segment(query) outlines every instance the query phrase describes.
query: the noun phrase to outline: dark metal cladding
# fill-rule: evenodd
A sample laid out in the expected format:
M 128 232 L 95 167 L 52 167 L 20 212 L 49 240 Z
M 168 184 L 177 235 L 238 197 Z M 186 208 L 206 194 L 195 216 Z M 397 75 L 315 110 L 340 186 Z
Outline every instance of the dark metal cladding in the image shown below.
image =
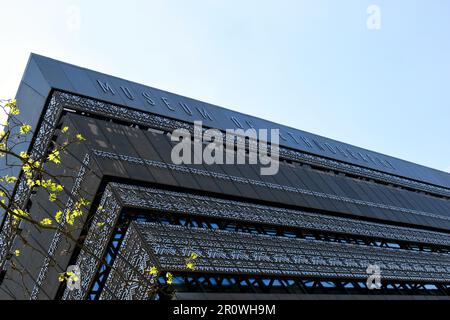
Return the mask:
M 25 221 L 21 222 L 22 234 L 29 244 L 47 252 L 38 254 L 27 247 L 16 236 L 11 247 L 6 245 L 8 217 L 4 218 L 0 238 L 0 299 L 134 299 L 173 298 L 268 299 L 317 297 L 325 299 L 343 295 L 384 298 L 442 298 L 450 295 L 450 174 L 256 118 L 199 101 L 32 54 L 17 94 L 22 120 L 35 128 L 33 145 L 23 146 L 33 155 L 45 155 L 54 139 L 65 139 L 56 128 L 64 125 L 85 136 L 86 142 L 72 146 L 62 159 L 67 168 L 49 166 L 48 170 L 56 175 L 63 172 L 68 176 L 65 185 L 71 196 L 61 200 L 66 213 L 73 205 L 72 198 L 82 196 L 90 200 L 89 215 L 81 217 L 73 233 L 74 238 L 83 241 L 83 249 L 70 247 L 58 230 L 38 231 Z M 171 132 L 180 127 L 192 133 L 194 120 L 202 120 L 205 127 L 222 129 L 243 128 L 275 128 L 281 131 L 279 172 L 271 176 L 260 175 L 260 166 L 252 164 L 174 164 L 171 158 Z M 23 179 L 19 179 L 14 200 L 27 207 L 31 215 L 40 218 L 58 209 L 41 190 L 33 194 Z M 77 265 L 81 271 L 80 290 L 70 290 L 58 282 L 58 274 L 66 271 L 69 265 Z M 376 265 L 382 269 L 382 286 L 380 290 L 370 291 L 365 283 L 370 265 Z M 21 248 L 22 254 L 13 261 L 28 271 L 22 278 L 15 272 L 9 257 L 12 248 Z M 147 270 L 155 265 L 162 273 L 171 272 L 174 278 L 173 287 L 168 286 L 164 277 L 154 277 Z M 184 263 L 194 251 L 198 256 L 194 268 L 188 269 Z
M 199 120 L 203 121 L 205 127 L 223 129 L 236 128 L 279 129 L 282 136 L 279 144 L 293 149 L 396 175 L 448 188 L 450 189 L 450 174 L 399 159 L 330 139 L 230 110 L 207 103 L 132 82 L 48 58 L 35 54 L 31 54 L 18 94 L 19 103 L 29 105 L 30 95 L 36 98 L 30 111 L 26 116 L 31 123 L 36 123 L 44 106 L 43 99 L 47 98 L 50 91 L 56 89 L 107 102 L 188 122 Z M 30 88 L 35 92 L 30 94 Z
M 438 228 L 450 229 L 450 201 L 432 197 L 411 191 L 396 189 L 377 185 L 368 181 L 359 180 L 349 177 L 332 176 L 326 173 L 296 165 L 287 165 L 281 162 L 279 172 L 272 177 L 288 177 L 281 183 L 262 183 L 254 165 L 221 165 L 223 170 L 217 171 L 209 166 L 193 164 L 189 165 L 172 165 L 167 169 L 175 179 L 179 188 L 228 195 L 227 189 L 223 191 L 220 187 L 222 180 L 229 180 L 234 182 L 233 190 L 240 190 L 239 196 L 271 203 L 288 204 L 368 218 L 404 223 L 414 225 L 423 225 L 419 219 L 423 219 Z M 160 157 L 142 158 L 131 146 L 139 144 L 141 136 L 133 136 L 132 132 L 137 131 L 137 129 L 93 119 L 86 121 L 84 116 L 68 115 L 74 126 L 87 137 L 87 144 L 97 158 L 110 159 L 121 164 L 113 175 L 137 181 L 153 181 L 165 184 L 165 179 L 158 181 L 148 175 L 147 170 L 143 169 L 139 161 L 153 160 L 146 166 L 157 168 L 171 162 L 170 155 L 172 148 L 169 136 L 158 133 L 147 140 Z M 282 198 L 275 196 L 280 189 L 288 198 Z M 396 201 L 392 201 L 386 194 L 395 195 Z M 389 214 L 382 214 L 381 208 L 388 210 Z M 101 147 L 106 140 L 108 148 Z M 92 136 L 92 130 L 98 134 Z M 223 178 L 216 178 L 219 173 Z M 341 190 L 338 185 L 344 186 Z

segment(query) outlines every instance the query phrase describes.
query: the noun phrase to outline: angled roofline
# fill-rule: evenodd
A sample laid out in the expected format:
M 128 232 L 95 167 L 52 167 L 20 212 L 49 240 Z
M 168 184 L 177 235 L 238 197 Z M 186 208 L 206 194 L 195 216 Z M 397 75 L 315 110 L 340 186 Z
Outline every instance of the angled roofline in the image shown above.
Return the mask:
M 23 111 L 22 120 L 32 125 L 36 125 L 52 91 L 58 90 L 159 115 L 191 123 L 197 120 L 203 121 L 203 126 L 220 129 L 248 129 L 252 127 L 258 129 L 280 129 L 280 145 L 288 148 L 339 161 L 450 189 L 450 174 L 445 172 L 379 153 L 276 123 L 211 104 L 147 86 L 95 71 L 59 61 L 40 55 L 31 53 L 17 93 L 16 98 Z

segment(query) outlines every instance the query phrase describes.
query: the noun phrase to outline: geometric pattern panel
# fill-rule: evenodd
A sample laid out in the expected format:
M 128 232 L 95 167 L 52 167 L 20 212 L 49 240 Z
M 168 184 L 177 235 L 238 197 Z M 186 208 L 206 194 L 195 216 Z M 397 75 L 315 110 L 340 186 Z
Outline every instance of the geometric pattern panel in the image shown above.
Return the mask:
M 200 177 L 204 176 L 213 178 L 216 181 L 226 181 L 238 184 L 265 188 L 269 192 L 272 190 L 285 192 L 297 196 L 302 196 L 313 197 L 320 201 L 328 200 L 342 204 L 348 204 L 360 206 L 366 211 L 374 209 L 377 210 L 388 210 L 392 212 L 391 216 L 402 215 L 415 215 L 419 217 L 431 218 L 440 220 L 444 223 L 450 222 L 450 217 L 445 215 L 419 210 L 411 209 L 404 206 L 390 205 L 379 202 L 370 201 L 358 199 L 355 197 L 339 196 L 335 194 L 328 193 L 282 184 L 268 182 L 221 173 L 211 170 L 206 170 L 167 163 L 160 161 L 145 159 L 128 155 L 94 149 L 92 151 L 95 156 L 107 159 L 123 161 L 134 164 L 151 166 L 152 168 L 167 169 L 192 177 L 198 176 Z
M 148 250 L 138 232 L 132 224 L 128 230 L 126 235 L 122 241 L 121 248 L 116 257 L 100 297 L 101 300 L 142 300 L 150 298 L 151 287 L 156 283 L 156 279 L 154 278 L 146 271 L 152 266 Z
M 291 169 L 280 172 L 283 178 L 265 179 L 240 170 L 212 170 L 176 165 L 167 160 L 160 161 L 153 159 L 153 153 L 140 154 L 139 144 L 143 140 L 128 138 L 133 131 L 141 133 L 151 128 L 165 132 L 180 128 L 193 131 L 192 121 L 183 122 L 155 114 L 153 108 L 138 110 L 92 99 L 102 97 L 95 94 L 91 98 L 55 90 L 43 90 L 45 80 L 36 92 L 45 99 L 38 105 L 46 111 L 39 118 L 35 111 L 28 112 L 28 116 L 33 115 L 37 130 L 30 150 L 33 155 L 43 155 L 50 147 L 58 123 L 70 117 L 71 111 L 76 111 L 81 122 L 93 120 L 102 134 L 117 127 L 117 133 L 105 134 L 107 145 L 92 147 L 83 164 L 87 169 L 94 162 L 120 164 L 129 175 L 113 170 L 106 175 L 154 183 L 172 185 L 155 174 L 152 181 L 147 181 L 141 171 L 172 173 L 181 187 L 218 193 L 209 189 L 209 185 L 225 185 L 237 187 L 240 197 L 256 199 L 300 207 L 308 207 L 384 220 L 392 220 L 410 225 L 432 225 L 439 229 L 450 229 L 450 187 L 446 179 L 438 185 L 430 184 L 433 180 L 415 181 L 421 175 L 410 175 L 388 163 L 360 154 L 364 162 L 354 162 L 356 153 L 326 144 L 317 144 L 319 148 L 328 148 L 330 152 L 316 154 L 280 147 L 280 158 L 295 162 Z M 449 255 L 444 253 L 417 252 L 394 248 L 383 248 L 277 236 L 195 228 L 135 221 L 130 224 L 102 293 L 112 299 L 143 299 L 154 280 L 144 271 L 151 265 L 157 265 L 160 270 L 185 271 L 184 259 L 194 250 L 198 255 L 195 272 L 308 276 L 366 279 L 365 269 L 369 263 L 380 265 L 385 279 L 448 282 L 449 266 Z M 381 224 L 299 210 L 295 210 L 155 189 L 109 183 L 101 196 L 100 205 L 94 215 L 90 216 L 88 233 L 83 239 L 85 246 L 77 256 L 73 256 L 83 273 L 80 292 L 64 292 L 63 299 L 83 299 L 92 287 L 95 276 L 99 270 L 124 208 L 141 208 L 155 212 L 175 212 L 200 217 L 231 220 L 289 228 L 359 236 L 358 240 L 369 238 L 404 241 L 416 248 L 417 243 L 435 245 L 447 253 L 450 242 L 448 234 L 420 229 Z M 32 299 L 38 298 L 44 285 L 61 239 L 61 235 L 57 232 L 51 241 L 48 255 L 35 279 L 35 285 L 30 294 Z M 31 194 L 23 174 L 19 178 L 15 201 L 24 207 Z M 7 236 L 8 219 L 0 235 L 0 264 L 1 268 L 11 246 Z M 78 175 L 71 195 L 76 195 L 84 179 L 84 168 Z M 40 76 L 33 75 L 26 84 L 41 82 Z M 410 189 L 445 197 L 425 196 Z M 120 120 L 117 125 L 99 119 Z M 57 74 L 53 68 L 52 73 L 56 84 Z M 407 175 L 402 177 L 388 173 L 394 173 Z M 196 181 L 192 186 L 184 181 Z M 68 201 L 65 212 L 72 206 Z M 168 150 L 161 147 L 156 152 Z M 224 195 L 229 191 L 223 186 Z M 93 139 L 86 144 L 94 145 Z M 251 196 L 252 190 L 258 197 Z
M 233 200 L 210 197 L 146 187 L 143 187 L 114 183 L 115 189 L 122 202 L 129 207 L 145 208 L 149 210 L 176 212 L 215 218 L 228 219 L 280 226 L 299 228 L 307 230 L 327 231 L 341 234 L 356 235 L 381 239 L 389 239 L 419 243 L 436 244 L 450 247 L 450 238 L 449 234 L 437 232 L 364 221 L 333 216 L 317 213 L 288 209 Z
M 365 271 L 368 265 L 376 263 L 381 267 L 386 278 L 438 282 L 449 282 L 450 255 L 410 251 L 399 249 L 373 247 L 285 238 L 253 235 L 220 231 L 194 230 L 174 226 L 148 225 L 148 230 L 144 228 L 140 232 L 147 237 L 147 253 L 151 259 L 151 264 L 174 271 L 183 269 L 184 258 L 193 248 L 191 242 L 185 243 L 190 239 L 197 239 L 195 250 L 201 255 L 196 262 L 198 270 L 208 270 L 212 272 L 225 266 L 235 271 L 239 267 L 250 273 L 260 273 L 264 270 L 288 275 L 295 274 L 309 276 L 327 276 L 350 278 L 367 278 Z M 82 250 L 75 263 L 80 266 L 82 274 L 82 291 L 65 291 L 63 299 L 85 299 L 88 293 L 107 247 L 117 219 L 123 208 L 129 208 L 189 214 L 207 217 L 229 218 L 233 219 L 309 228 L 315 227 L 323 231 L 325 225 L 331 230 L 391 237 L 396 235 L 405 240 L 418 239 L 428 243 L 447 243 L 445 234 L 441 233 L 379 224 L 273 207 L 151 188 L 109 182 L 100 202 L 103 211 L 94 215 L 93 225 L 88 232 L 85 243 L 95 253 L 96 259 Z M 249 255 L 249 260 L 239 260 L 233 252 L 219 251 L 220 243 L 230 244 L 229 249 L 235 240 L 237 247 L 247 244 L 254 244 L 245 250 L 256 249 L 255 253 Z M 117 261 L 119 269 L 123 269 L 124 261 L 133 262 L 142 254 L 133 256 L 134 245 L 140 241 L 129 241 L 121 246 L 119 257 Z M 203 265 L 200 262 L 214 251 L 203 251 L 209 248 L 216 248 L 217 259 Z M 147 261 L 141 259 L 138 264 L 134 263 L 130 270 L 141 270 Z M 271 261 L 257 260 L 257 255 L 267 251 Z M 99 234 L 96 224 L 103 221 L 106 222 Z M 125 296 L 132 296 L 137 293 L 126 292 Z M 291 250 L 287 256 L 285 250 Z M 267 243 L 267 248 L 261 249 Z M 167 252 L 164 248 L 171 248 Z
M 132 110 L 128 108 L 112 104 L 78 96 L 73 94 L 56 91 L 54 94 L 66 107 L 85 111 L 110 118 L 123 120 L 140 125 L 171 131 L 176 128 L 183 128 L 193 132 L 192 125 L 177 120 L 171 119 L 137 110 Z M 376 170 L 326 158 L 287 148 L 280 146 L 280 154 L 281 158 L 288 159 L 326 168 L 381 181 L 394 184 L 438 194 L 449 197 L 450 193 L 449 189 L 389 174 Z
M 376 264 L 380 266 L 383 278 L 387 280 L 450 282 L 450 256 L 425 252 L 413 252 L 389 248 L 363 247 L 356 245 L 294 239 L 219 230 L 210 230 L 198 228 L 141 222 L 133 222 L 129 232 L 137 232 L 144 243 L 140 247 L 146 247 L 152 264 L 156 265 L 161 270 L 175 272 L 186 271 L 185 260 L 193 251 L 198 254 L 193 272 L 285 276 L 355 279 L 367 280 L 366 270 L 369 264 Z M 136 252 L 135 244 L 121 247 L 121 255 L 129 259 L 134 256 L 127 251 Z M 133 268 L 143 270 L 138 264 Z

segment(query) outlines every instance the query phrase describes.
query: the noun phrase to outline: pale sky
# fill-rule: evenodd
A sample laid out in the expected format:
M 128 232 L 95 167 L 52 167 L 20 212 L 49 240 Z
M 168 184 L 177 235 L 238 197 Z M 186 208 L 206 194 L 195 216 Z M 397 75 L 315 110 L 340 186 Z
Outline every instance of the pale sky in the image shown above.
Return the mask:
M 126 1 L 0 0 L 0 98 L 9 98 L 15 95 L 30 52 L 36 53 L 194 98 L 411 161 L 450 172 L 450 0 L 312 0 L 278 1 L 244 0 L 180 0 Z M 375 4 L 380 11 L 380 30 L 369 29 L 367 8 Z

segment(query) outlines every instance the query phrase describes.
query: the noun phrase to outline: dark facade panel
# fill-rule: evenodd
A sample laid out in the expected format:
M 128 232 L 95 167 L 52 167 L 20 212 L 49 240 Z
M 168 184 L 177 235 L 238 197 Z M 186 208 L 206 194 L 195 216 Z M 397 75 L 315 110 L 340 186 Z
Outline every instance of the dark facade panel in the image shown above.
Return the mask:
M 128 81 L 33 54 L 30 59 L 24 78 L 24 83 L 38 88 L 38 92 L 45 94 L 49 87 L 137 109 L 192 123 L 195 120 L 203 120 L 205 126 L 223 129 L 239 127 L 249 128 L 249 124 L 257 128 L 276 128 L 280 129 L 284 139 L 281 139 L 281 144 L 287 147 L 357 165 L 442 186 L 450 189 L 449 174 L 405 161 L 329 139 L 229 110 L 209 104 L 153 88 L 147 87 Z M 43 105 L 37 109 L 39 113 L 43 109 Z
M 67 248 L 56 232 L 35 233 L 30 226 L 23 224 L 29 243 L 48 251 L 49 259 L 23 248 L 23 255 L 15 260 L 29 272 L 24 280 L 26 291 L 18 285 L 20 279 L 8 276 L 2 285 L 0 297 L 12 291 L 22 298 L 41 299 L 61 298 L 66 299 L 105 298 L 109 299 L 148 298 L 148 288 L 157 281 L 144 271 L 153 263 L 164 272 L 170 271 L 177 275 L 177 283 L 203 277 L 243 277 L 250 282 L 261 276 L 282 282 L 289 278 L 306 293 L 311 293 L 304 282 L 311 278 L 338 283 L 336 289 L 346 283 L 359 283 L 367 278 L 366 266 L 374 263 L 382 266 L 384 279 L 395 286 L 402 282 L 419 289 L 425 282 L 439 287 L 439 294 L 448 294 L 450 207 L 450 189 L 435 186 L 449 187 L 448 175 L 434 170 L 231 111 L 198 101 L 38 56 L 32 55 L 18 94 L 19 104 L 25 107 L 22 118 L 35 127 L 37 139 L 31 150 L 42 153 L 51 147 L 51 138 L 63 139 L 55 128 L 68 125 L 70 136 L 80 132 L 86 139 L 85 143 L 72 146 L 67 156 L 68 168 L 47 167 L 56 174 L 80 175 L 67 185 L 91 201 L 89 216 L 80 220 L 75 238 L 80 238 L 82 227 L 86 233 L 81 237 L 87 247 L 79 252 L 72 247 Z M 175 164 L 170 157 L 174 146 L 169 133 L 176 128 L 192 129 L 192 120 L 204 119 L 204 125 L 222 129 L 236 127 L 281 128 L 282 139 L 280 171 L 272 176 L 261 176 L 259 165 L 200 164 L 192 163 Z M 54 216 L 56 208 L 42 191 L 32 195 L 24 188 L 17 193 L 21 202 L 30 199 L 30 212 L 38 217 Z M 66 269 L 70 259 L 83 269 L 82 291 L 72 293 L 57 283 L 57 275 Z M 182 263 L 193 248 L 199 255 L 195 270 L 188 271 Z M 100 277 L 99 272 L 104 266 L 103 258 L 112 261 L 117 269 Z M 125 285 L 118 275 L 119 270 L 129 281 L 140 279 L 145 285 Z M 200 286 L 179 285 L 180 292 L 191 286 L 184 296 L 197 294 Z M 119 248 L 111 248 L 117 235 L 124 241 Z M 0 247 L 0 261 L 4 261 L 4 248 Z M 16 238 L 13 245 L 20 246 L 20 240 Z M 191 160 L 198 156 L 191 151 Z M 106 229 L 97 229 L 103 222 Z M 8 261 L 5 269 L 12 270 Z
M 352 214 L 368 218 L 394 221 L 409 224 L 420 225 L 425 221 L 437 228 L 448 225 L 446 211 L 442 210 L 448 207 L 448 201 L 414 192 L 378 185 L 371 182 L 305 168 L 301 166 L 281 163 L 279 173 L 269 178 L 263 179 L 258 173 L 259 167 L 252 165 L 229 166 L 225 164 L 212 166 L 189 164 L 172 165 L 171 152 L 174 144 L 166 134 L 158 134 L 100 120 L 90 119 L 86 121 L 81 115 L 67 114 L 78 130 L 85 134 L 92 149 L 105 151 L 116 155 L 116 159 L 104 161 L 99 157 L 97 161 L 102 161 L 101 166 L 108 175 L 119 175 L 125 178 L 162 184 L 166 184 L 166 176 L 169 185 L 173 185 L 175 179 L 177 187 L 219 194 L 232 189 L 231 195 L 236 195 L 236 189 L 239 196 L 256 200 L 311 208 L 344 214 Z M 147 137 L 145 145 L 150 147 L 146 152 L 149 158 L 141 158 L 142 152 L 137 152 L 136 148 L 140 148 L 140 140 L 143 134 Z M 282 189 L 271 188 L 264 180 L 269 179 L 280 188 L 286 187 L 282 196 L 276 194 Z M 238 180 L 228 179 L 221 189 L 223 179 L 217 178 L 214 174 L 221 174 Z M 145 160 L 151 160 L 164 165 L 166 170 L 151 164 L 144 165 Z M 150 169 L 143 171 L 143 166 Z M 153 173 L 156 169 L 160 174 Z M 406 212 L 398 211 L 405 208 Z
M 147 223 L 133 223 L 128 232 L 140 234 L 137 238 L 141 239 L 146 243 L 139 246 L 149 249 L 148 257 L 155 257 L 153 261 L 147 261 L 147 265 L 159 265 L 162 269 L 177 272 L 183 270 L 184 260 L 192 251 L 200 255 L 196 263 L 197 267 L 195 272 L 202 273 L 229 273 L 268 274 L 290 276 L 322 276 L 326 273 L 336 277 L 367 279 L 365 270 L 368 264 L 375 263 L 383 266 L 384 276 L 391 279 L 402 277 L 394 265 L 402 264 L 406 261 L 413 261 L 418 266 L 422 266 L 422 271 L 409 271 L 404 274 L 405 279 L 411 277 L 440 279 L 444 282 L 448 282 L 448 276 L 444 268 L 450 268 L 450 260 L 445 258 L 443 260 L 430 253 L 408 253 L 404 255 L 397 252 L 375 248 L 361 248 L 357 246 L 325 243 L 314 243 L 304 240 L 266 237 L 240 233 L 231 233 L 227 231 L 208 231 L 201 229 L 176 226 L 169 226 Z M 438 268 L 433 271 L 432 264 L 436 264 Z M 124 247 L 122 252 L 127 252 L 130 248 Z

